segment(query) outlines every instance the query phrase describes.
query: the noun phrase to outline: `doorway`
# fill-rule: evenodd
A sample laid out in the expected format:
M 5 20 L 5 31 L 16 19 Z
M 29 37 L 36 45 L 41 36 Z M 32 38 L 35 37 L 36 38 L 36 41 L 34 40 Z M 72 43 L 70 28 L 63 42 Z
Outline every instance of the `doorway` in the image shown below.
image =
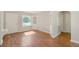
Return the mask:
M 61 26 L 60 30 L 61 32 L 70 33 L 71 33 L 71 15 L 69 11 L 62 11 L 62 13 L 61 11 L 59 15 L 60 21 L 60 28 Z
M 59 14 L 59 19 L 60 23 L 59 21 L 60 25 L 60 32 L 66 34 L 66 35 L 70 40 L 71 38 L 71 15 L 70 11 L 61 11 Z

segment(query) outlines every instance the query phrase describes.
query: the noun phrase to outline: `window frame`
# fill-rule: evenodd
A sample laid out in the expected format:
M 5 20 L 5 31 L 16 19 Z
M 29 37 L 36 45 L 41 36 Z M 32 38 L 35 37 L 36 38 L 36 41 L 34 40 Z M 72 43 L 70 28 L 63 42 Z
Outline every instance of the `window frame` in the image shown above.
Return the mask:
M 38 16 L 34 15 L 36 16 L 32 16 L 32 23 L 33 25 L 37 25 L 38 23 Z M 36 19 L 33 18 L 36 17 Z M 34 23 L 34 21 L 35 21 L 35 22 Z
M 22 26 L 25 27 L 31 27 L 32 25 L 32 17 L 31 16 L 23 15 L 22 18 Z M 29 26 L 24 26 L 23 24 L 24 22 L 23 21 L 24 17 L 29 17 L 30 21 L 31 21 L 31 25 Z

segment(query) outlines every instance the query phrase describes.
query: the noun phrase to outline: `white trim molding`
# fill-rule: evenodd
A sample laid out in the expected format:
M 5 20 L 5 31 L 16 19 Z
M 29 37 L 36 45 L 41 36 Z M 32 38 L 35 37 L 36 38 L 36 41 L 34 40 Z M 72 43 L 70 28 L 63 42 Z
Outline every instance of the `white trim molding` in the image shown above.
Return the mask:
M 0 45 L 4 44 L 3 43 L 3 39 L 0 39 Z
M 79 42 L 74 40 L 72 40 L 70 41 L 78 44 L 79 44 Z
M 2 29 L 2 31 L 0 33 L 0 45 L 2 45 L 3 41 L 3 35 L 4 37 L 5 33 L 6 35 L 8 30 L 6 29 Z
M 50 35 L 54 38 L 55 38 L 60 35 L 60 32 L 55 35 Z

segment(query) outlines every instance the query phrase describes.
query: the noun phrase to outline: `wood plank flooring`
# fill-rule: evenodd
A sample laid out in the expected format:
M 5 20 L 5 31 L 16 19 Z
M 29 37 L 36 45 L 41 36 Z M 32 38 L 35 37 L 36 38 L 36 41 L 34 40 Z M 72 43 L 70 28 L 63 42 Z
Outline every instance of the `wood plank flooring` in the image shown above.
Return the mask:
M 74 43 L 70 41 L 70 37 L 69 34 L 65 33 L 62 33 L 56 38 L 55 39 L 50 36 L 50 34 L 36 30 L 32 30 L 30 31 L 24 32 L 9 34 L 4 36 L 3 41 L 2 47 L 79 47 L 79 44 Z

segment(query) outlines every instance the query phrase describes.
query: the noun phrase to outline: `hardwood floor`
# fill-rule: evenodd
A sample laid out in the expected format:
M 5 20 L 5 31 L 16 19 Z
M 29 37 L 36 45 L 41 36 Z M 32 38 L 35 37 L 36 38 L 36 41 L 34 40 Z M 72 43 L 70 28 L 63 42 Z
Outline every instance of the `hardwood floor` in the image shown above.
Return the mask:
M 4 36 L 3 41 L 2 47 L 79 47 L 79 44 L 74 43 L 70 41 L 70 37 L 69 34 L 65 33 L 62 33 L 56 38 L 55 39 L 50 36 L 50 34 L 36 30 L 30 30 L 32 31 L 24 32 L 17 33 L 9 34 Z

